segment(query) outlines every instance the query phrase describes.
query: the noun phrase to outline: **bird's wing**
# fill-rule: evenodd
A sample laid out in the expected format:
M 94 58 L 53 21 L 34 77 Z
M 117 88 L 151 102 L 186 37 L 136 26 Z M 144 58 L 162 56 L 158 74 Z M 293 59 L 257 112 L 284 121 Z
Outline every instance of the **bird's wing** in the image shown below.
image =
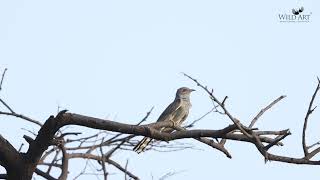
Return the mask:
M 179 118 L 179 117 L 173 119 L 177 119 L 177 122 L 176 123 L 180 125 L 185 121 L 189 113 L 188 109 L 187 111 L 180 108 L 179 108 L 177 111 L 179 111 L 179 109 L 181 109 L 181 111 L 182 111 L 184 112 L 179 112 L 180 113 L 175 116 L 183 116 Z
M 181 106 L 180 106 L 174 111 L 176 112 L 173 112 L 171 116 L 164 120 L 170 120 L 174 121 L 176 125 L 181 125 L 186 118 L 187 118 L 189 111 L 184 108 Z M 168 133 L 170 133 L 175 129 L 169 128 L 162 128 L 160 131 Z
M 180 106 L 173 114 L 172 120 L 176 123 L 179 124 L 181 123 L 187 118 L 189 110 L 188 112 L 188 109 L 186 107 Z
M 173 118 L 173 114 L 175 114 L 174 112 L 178 110 L 181 105 L 181 100 L 179 99 L 175 99 L 163 112 L 158 119 L 157 122 L 161 121 L 165 121 L 170 120 Z

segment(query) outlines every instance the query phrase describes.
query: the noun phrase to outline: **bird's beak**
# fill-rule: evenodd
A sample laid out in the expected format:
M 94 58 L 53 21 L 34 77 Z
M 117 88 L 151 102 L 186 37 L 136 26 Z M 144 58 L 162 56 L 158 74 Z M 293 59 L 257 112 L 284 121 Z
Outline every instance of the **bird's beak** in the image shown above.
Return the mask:
M 190 92 L 196 91 L 197 90 L 191 89 L 190 88 Z

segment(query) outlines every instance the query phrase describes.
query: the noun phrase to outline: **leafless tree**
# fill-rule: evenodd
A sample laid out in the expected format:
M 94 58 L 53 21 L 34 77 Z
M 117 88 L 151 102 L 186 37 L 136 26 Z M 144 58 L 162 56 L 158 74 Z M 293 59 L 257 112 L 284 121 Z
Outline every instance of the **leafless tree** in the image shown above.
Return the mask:
M 320 165 L 320 161 L 311 159 L 320 152 L 319 142 L 307 146 L 305 133 L 306 133 L 308 120 L 315 108 L 313 104 L 320 87 L 320 80 L 318 79 L 317 87 L 311 99 L 304 121 L 304 125 L 302 131 L 302 148 L 305 155 L 300 158 L 283 156 L 270 153 L 269 149 L 275 146 L 283 146 L 282 140 L 286 138 L 290 133 L 289 129 L 277 131 L 271 130 L 262 130 L 253 127 L 262 115 L 286 96 L 280 96 L 265 107 L 252 119 L 251 123 L 247 126 L 229 112 L 226 106 L 228 97 L 226 96 L 220 100 L 215 96 L 214 92 L 189 75 L 183 74 L 208 94 L 213 104 L 211 112 L 219 113 L 230 119 L 231 124 L 221 129 L 216 130 L 210 129 L 192 129 L 197 121 L 203 117 L 183 127 L 177 126 L 171 122 L 163 122 L 143 124 L 153 109 L 151 109 L 141 121 L 136 124 L 129 124 L 121 123 L 110 120 L 92 117 L 68 112 L 65 110 L 59 111 L 56 116 L 51 116 L 46 120 L 44 124 L 37 120 L 15 112 L 0 96 L 0 102 L 4 110 L 0 111 L 0 115 L 7 116 L 12 116 L 29 122 L 39 127 L 39 131 L 36 133 L 29 131 L 34 137 L 24 135 L 24 138 L 29 145 L 26 152 L 21 151 L 23 144 L 16 150 L 7 140 L 0 135 L 0 165 L 6 169 L 6 174 L 1 174 L 0 179 L 20 180 L 32 179 L 33 174 L 35 173 L 49 180 L 64 180 L 68 178 L 69 161 L 73 159 L 80 159 L 84 160 L 84 168 L 75 179 L 82 175 L 86 174 L 88 162 L 92 160 L 98 163 L 101 167 L 97 168 L 94 174 L 102 177 L 106 180 L 109 174 L 106 164 L 112 165 L 123 172 L 125 179 L 140 179 L 127 168 L 128 160 L 124 166 L 112 159 L 112 155 L 117 151 L 124 151 L 131 150 L 136 144 L 135 136 L 146 136 L 158 140 L 167 142 L 179 139 L 192 138 L 205 144 L 223 153 L 226 157 L 231 158 L 231 155 L 225 146 L 226 141 L 235 141 L 246 142 L 254 145 L 265 159 L 265 161 L 277 161 L 287 163 L 299 164 Z M 173 150 L 177 150 L 192 147 L 186 144 L 163 145 L 160 143 L 153 143 L 151 148 L 161 150 L 166 149 Z M 76 132 L 68 129 L 69 125 L 76 125 L 94 129 L 99 131 L 95 134 L 83 136 L 80 132 Z M 174 128 L 176 131 L 168 133 L 157 131 L 162 127 L 167 127 Z M 59 176 L 55 178 L 52 171 L 55 168 L 61 169 Z M 2 74 L 0 84 L 0 92 L 5 77 L 6 69 Z M 170 173 L 163 178 L 172 175 Z M 44 172 L 43 167 L 47 167 Z

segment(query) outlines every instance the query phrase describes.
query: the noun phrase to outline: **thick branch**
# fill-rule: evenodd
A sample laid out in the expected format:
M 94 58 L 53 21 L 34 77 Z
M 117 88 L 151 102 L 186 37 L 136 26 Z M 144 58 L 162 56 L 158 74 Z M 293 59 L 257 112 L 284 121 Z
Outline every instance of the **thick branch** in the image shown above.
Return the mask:
M 212 137 L 221 137 L 236 128 L 236 125 L 231 125 L 223 129 L 219 130 L 199 130 L 179 131 L 171 133 L 163 133 L 153 128 L 166 127 L 172 127 L 172 122 L 168 122 L 154 123 L 147 125 L 130 125 L 107 120 L 100 119 L 76 114 L 64 113 L 67 111 L 61 111 L 56 117 L 50 116 L 50 117 L 41 128 L 38 133 L 38 135 L 35 140 L 31 142 L 28 150 L 26 154 L 26 162 L 33 164 L 35 170 L 36 166 L 41 157 L 42 153 L 50 146 L 56 132 L 62 127 L 66 125 L 78 125 L 96 129 L 106 130 L 116 132 L 146 136 L 155 139 L 159 140 L 168 141 L 176 139 L 189 138 Z
M 137 125 L 130 125 L 122 123 L 90 117 L 77 114 L 66 113 L 62 115 L 61 126 L 68 125 L 78 125 L 96 129 L 106 130 L 116 132 L 139 135 L 150 137 L 154 139 L 165 141 L 169 141 L 177 139 L 188 138 L 211 137 L 221 137 L 231 131 L 237 128 L 236 125 L 230 125 L 224 129 L 218 130 L 198 130 L 178 131 L 171 133 L 167 133 L 156 130 L 160 127 L 173 127 L 172 122 L 168 121 L 161 122 L 144 125 L 139 126 Z
M 4 138 L 0 135 L 0 165 L 7 169 L 8 171 L 8 169 L 17 167 L 21 162 L 22 160 L 20 155 L 18 151 Z

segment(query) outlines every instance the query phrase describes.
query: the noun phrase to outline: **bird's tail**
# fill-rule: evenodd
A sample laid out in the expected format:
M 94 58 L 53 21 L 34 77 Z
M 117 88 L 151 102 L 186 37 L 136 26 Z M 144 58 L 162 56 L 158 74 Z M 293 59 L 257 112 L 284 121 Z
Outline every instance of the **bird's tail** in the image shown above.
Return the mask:
M 152 139 L 148 137 L 145 137 L 132 149 L 139 154 L 140 153 L 144 151 L 145 151 L 145 150 L 147 146 L 152 140 Z

